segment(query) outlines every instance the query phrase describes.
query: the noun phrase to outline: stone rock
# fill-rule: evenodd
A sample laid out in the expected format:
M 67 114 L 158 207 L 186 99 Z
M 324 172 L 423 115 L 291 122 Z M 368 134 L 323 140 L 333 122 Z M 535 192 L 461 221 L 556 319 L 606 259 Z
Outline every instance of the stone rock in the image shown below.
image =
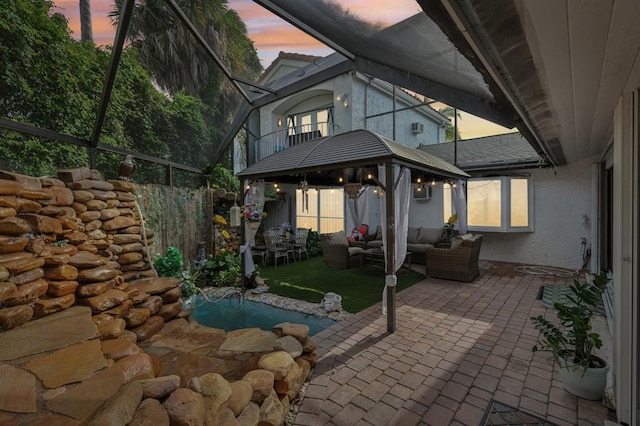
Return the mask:
M 55 246 L 48 247 L 49 251 L 50 249 L 51 254 L 67 254 L 71 256 L 72 256 L 78 252 L 78 250 L 75 246 L 68 244 L 67 245 Z
M 60 221 L 56 218 L 46 216 L 34 213 L 22 213 L 18 216 L 28 222 L 31 228 L 34 233 L 55 234 L 62 234 L 62 225 Z
M 146 379 L 150 379 L 155 377 L 152 363 L 148 354 L 144 353 L 139 353 L 120 359 L 114 364 L 118 366 L 124 371 L 125 377 L 125 381 L 128 383 L 135 380 Z
M 0 218 L 5 218 L 9 217 L 16 216 L 17 213 L 15 209 L 6 207 L 0 207 Z
M 78 231 L 73 231 L 65 235 L 65 237 L 71 244 L 75 245 L 79 245 L 87 241 L 88 237 L 86 233 Z
M 85 167 L 80 167 L 82 168 L 64 169 L 58 170 L 57 175 L 60 180 L 64 182 L 74 182 L 79 181 L 83 179 L 88 179 L 91 175 L 90 169 Z
M 55 266 L 59 265 L 66 264 L 69 262 L 71 256 L 67 254 L 51 254 L 51 255 L 44 257 L 46 266 Z M 44 270 L 43 272 L 43 277 L 44 275 Z
M 144 262 L 140 261 L 132 264 L 122 265 L 120 269 L 123 271 L 141 271 L 146 270 L 150 267 Z
M 65 187 L 65 183 L 61 180 L 56 178 L 50 177 L 42 177 L 38 178 L 40 179 L 42 186 L 47 188 L 54 187 Z
M 118 191 L 116 191 L 116 196 L 118 200 L 126 202 L 129 201 L 135 201 L 136 199 L 136 195 L 128 192 Z
M 101 215 L 100 211 L 92 210 L 91 211 L 87 205 L 88 210 L 85 212 L 80 214 L 79 213 L 77 217 L 86 223 L 96 220 L 100 219 Z
M 8 279 L 10 275 L 8 270 L 2 266 L 0 266 L 0 282 L 4 281 Z
M 52 314 L 59 311 L 66 309 L 73 305 L 75 301 L 75 294 L 69 294 L 64 296 L 51 298 L 40 298 L 33 303 L 34 317 L 38 318 L 43 316 Z
M 42 190 L 42 184 L 38 178 L 20 174 L 6 171 L 0 171 L 0 179 L 18 182 L 22 189 L 35 190 Z
M 78 219 L 65 216 L 59 218 L 63 228 L 63 231 L 66 230 L 76 231 L 79 230 L 80 224 L 78 223 Z
M 168 277 L 158 277 L 156 278 L 145 278 L 136 280 L 130 283 L 132 287 L 142 292 L 148 293 L 152 295 L 162 293 L 173 288 L 178 286 L 180 283 L 180 279 L 176 278 Z
M 287 376 L 280 380 L 275 380 L 274 384 L 274 388 L 278 394 L 282 395 L 286 394 L 289 395 L 289 392 L 293 393 L 295 398 L 295 396 L 300 389 L 295 390 L 300 377 L 301 372 L 298 364 L 294 362 L 293 366 L 287 375 Z
M 10 274 L 15 275 L 35 269 L 43 266 L 46 261 L 42 258 L 30 258 L 17 259 L 12 261 L 2 263 L 2 266 L 8 270 Z
M 217 373 L 209 373 L 199 377 L 201 393 L 206 399 L 206 409 L 212 411 L 217 411 L 222 408 L 226 408 L 229 400 L 232 394 L 232 389 L 228 381 L 224 377 Z
M 73 202 L 71 205 L 71 207 L 77 215 L 80 214 L 81 214 L 87 211 L 87 206 L 83 203 L 85 202 Z
M 112 359 L 116 361 L 129 356 L 137 354 L 142 352 L 142 349 L 129 339 L 123 338 L 119 338 L 115 339 L 107 340 L 101 342 L 101 349 L 104 355 L 108 359 Z
M 246 408 L 243 411 L 237 418 L 241 426 L 254 426 L 258 424 L 260 417 L 260 409 L 259 405 L 254 402 L 250 402 Z
M 100 349 L 100 342 L 98 339 L 76 344 L 69 346 L 28 362 L 24 367 L 33 372 L 42 381 L 44 386 L 48 388 L 53 388 L 67 384 L 77 382 L 85 379 L 95 372 L 106 367 L 107 363 Z
M 74 266 L 69 264 L 57 265 L 59 266 L 47 267 L 45 269 L 45 278 L 52 280 L 71 281 L 75 281 L 78 277 L 78 269 Z
M 258 368 L 270 371 L 274 374 L 274 380 L 281 380 L 288 375 L 295 364 L 294 360 L 289 353 L 282 351 L 276 351 L 262 356 L 258 362 Z
M 183 388 L 179 388 L 171 394 L 163 404 L 163 405 L 168 414 L 172 425 L 179 425 L 200 426 L 204 426 L 204 420 L 205 410 L 203 396 L 189 389 Z
M 20 252 L 25 248 L 28 242 L 28 238 L 24 237 L 12 237 L 0 235 L 0 254 Z
M 69 264 L 82 269 L 88 268 L 92 268 L 100 266 L 104 266 L 107 262 L 104 258 L 98 255 L 84 251 L 77 251 L 79 252 L 70 257 Z
M 114 189 L 114 185 L 102 179 L 93 179 L 91 180 L 92 184 L 92 189 L 97 189 L 103 191 L 111 191 Z
M 63 281 L 50 281 L 48 288 L 47 293 L 53 296 L 63 296 L 69 294 L 73 294 L 78 286 L 78 282 L 73 280 L 65 280 Z
M 46 402 L 46 407 L 50 410 L 58 413 L 63 414 L 78 420 L 84 421 L 92 415 L 125 384 L 124 372 L 119 367 L 113 366 L 109 366 L 78 384 Z
M 278 395 L 278 397 L 282 406 L 282 408 L 283 418 L 287 419 L 286 418 L 289 412 L 290 406 L 290 399 L 288 395 Z
M 310 353 L 304 352 L 299 358 L 306 360 L 313 368 L 317 363 L 318 359 L 317 354 L 314 350 L 313 352 L 308 352 Z
M 279 337 L 288 336 L 293 336 L 301 342 L 308 336 L 309 332 L 309 328 L 307 325 L 299 324 L 293 324 L 287 322 L 281 323 L 273 327 L 272 331 Z
M 186 309 L 182 309 L 174 318 L 179 319 L 188 319 L 191 315 L 191 311 Z
M 74 219 L 76 218 L 76 213 L 72 206 L 58 206 L 58 208 L 62 209 L 67 214 L 63 217 L 66 217 Z
M 133 307 L 133 300 L 127 299 L 117 306 L 111 309 L 104 311 L 103 313 L 107 314 L 116 318 L 123 318 L 128 315 L 129 310 Z
M 115 287 L 115 280 L 109 280 L 107 281 L 80 285 L 76 291 L 77 295 L 81 297 L 90 297 L 99 295 Z
M 153 370 L 154 377 L 158 377 L 163 369 L 163 367 L 162 360 L 158 354 L 154 353 L 150 353 L 146 355 L 148 355 L 151 361 Z
M 107 231 L 112 231 L 121 229 L 126 228 L 132 226 L 136 224 L 136 220 L 134 218 L 126 216 L 119 216 L 112 219 L 103 222 L 102 228 Z
M 0 220 L 0 234 L 4 234 L 14 236 L 21 235 L 30 232 L 31 230 L 29 223 L 23 219 L 18 217 L 8 217 Z
M 163 305 L 157 315 L 158 315 L 164 318 L 165 322 L 176 316 L 182 309 L 183 303 L 181 299 L 173 303 L 167 304 L 163 304 Z
M 92 213 L 98 212 L 98 215 L 92 214 L 90 220 L 100 219 L 101 217 L 100 211 L 104 209 L 107 209 L 107 203 L 102 200 L 94 199 L 86 202 L 84 203 L 87 207 L 87 213 L 91 212 Z
M 39 211 L 39 214 L 46 216 L 53 217 L 57 217 L 59 218 L 66 215 L 66 211 L 59 206 L 56 206 L 48 205 L 44 207 Z
M 271 394 L 265 399 L 260 408 L 260 413 L 259 424 L 266 426 L 278 426 L 282 424 L 284 418 L 283 415 L 283 408 L 281 403 L 277 396 L 276 392 L 272 389 Z
M 101 229 L 97 229 L 92 231 L 88 234 L 89 239 L 94 240 L 106 240 L 108 237 L 106 233 L 102 230 Z M 109 245 L 105 246 L 108 247 Z
M 219 417 L 217 419 L 217 424 L 220 426 L 240 426 L 240 422 L 236 419 L 234 413 L 230 409 L 226 408 L 219 413 Z
M 8 365 L 0 365 L 0 410 L 19 413 L 31 413 L 36 412 L 37 408 L 36 389 L 36 378 L 31 374 L 21 369 Z
M 253 389 L 252 401 L 259 403 L 261 403 L 273 392 L 274 382 L 274 376 L 272 372 L 267 370 L 258 369 L 250 371 L 241 379 L 250 383 Z
M 44 268 L 35 268 L 25 272 L 12 276 L 8 281 L 18 286 L 19 286 L 44 277 Z
M 151 398 L 145 399 L 139 404 L 133 417 L 129 424 L 137 426 L 170 426 L 170 421 L 169 416 L 166 410 L 158 400 Z
M 51 200 L 52 196 L 49 189 L 31 190 L 23 188 L 17 196 L 25 199 L 38 201 Z
M 10 297 L 6 299 L 3 303 L 9 306 L 21 305 L 29 303 L 33 301 L 47 292 L 48 284 L 45 279 L 39 279 L 19 286 Z
M 239 380 L 234 382 L 230 383 L 232 393 L 227 405 L 232 411 L 236 417 L 244 410 L 251 401 L 253 394 L 253 389 L 251 385 L 248 381 L 244 380 Z
M 21 252 L 17 252 L 19 253 L 14 253 L 0 254 L 0 264 L 4 265 L 5 264 L 9 262 L 21 259 L 32 259 L 33 255 L 29 253 Z
M 194 392 L 201 393 L 201 386 L 200 382 L 199 377 L 195 376 L 197 377 L 191 377 L 187 382 L 185 386 L 185 387 L 190 389 L 194 391 Z
M 116 318 L 105 314 L 100 314 L 102 315 L 97 315 L 92 318 L 96 324 L 100 336 L 103 340 L 114 339 L 120 337 L 125 331 L 126 324 L 124 320 L 120 318 Z
M 88 243 L 85 243 L 78 245 L 78 250 L 87 252 L 91 254 L 96 254 L 98 253 L 98 249 L 95 245 Z
M 162 299 L 163 303 L 167 304 L 172 303 L 177 301 L 181 298 L 182 294 L 182 290 L 179 286 L 169 290 L 161 294 Z
M 303 351 L 303 347 L 299 340 L 292 336 L 283 336 L 275 341 L 273 350 L 278 351 L 284 351 L 290 354 L 292 358 L 296 358 L 301 355 Z
M 72 191 L 67 188 L 54 186 L 49 188 L 49 191 L 51 195 L 51 198 L 48 205 L 57 206 L 70 206 L 74 201 L 74 196 Z
M 0 179 L 0 195 L 16 195 L 23 189 L 19 182 L 13 181 L 15 180 Z
M 99 266 L 94 268 L 81 270 L 78 275 L 78 281 L 83 282 L 87 282 L 106 281 L 112 279 L 118 275 L 118 271 L 115 269 L 108 266 Z
M 80 422 L 77 421 L 66 416 L 61 415 L 44 411 L 42 412 L 39 411 L 35 416 L 29 416 L 29 426 L 79 426 Z
M 135 183 L 119 180 L 107 180 L 107 182 L 111 183 L 116 191 L 130 192 L 131 193 L 135 192 Z
M 157 316 L 152 316 L 142 325 L 131 330 L 135 333 L 137 337 L 140 342 L 144 341 L 150 338 L 160 331 L 164 324 L 164 318 L 156 315 Z
M 16 210 L 19 213 L 37 213 L 41 210 L 43 206 L 39 203 L 35 201 L 22 198 L 16 198 L 17 205 Z
M 74 190 L 72 191 L 74 198 L 74 202 L 81 203 L 86 203 L 86 202 L 94 199 L 95 195 L 87 190 Z M 72 206 L 73 208 L 73 203 Z
M 125 228 L 121 229 L 120 228 L 119 232 L 125 234 L 137 234 L 141 235 L 142 228 L 140 226 L 136 225 Z
M 90 308 L 75 306 L 52 315 L 23 324 L 21 327 L 11 330 L 2 333 L 2 344 L 0 344 L 0 361 L 14 360 L 28 355 L 32 355 L 57 349 L 92 338 L 97 337 L 97 328 L 91 320 Z M 5 307 L 0 313 L 6 310 Z
M 12 208 L 17 210 L 18 204 L 19 204 L 16 198 L 12 196 L 6 196 L 0 195 L 0 207 L 5 207 Z
M 100 219 L 103 220 L 109 220 L 114 218 L 120 216 L 120 211 L 117 209 L 108 209 L 104 208 L 106 209 L 101 210 L 101 214 Z
M 253 328 L 249 329 L 237 330 L 228 333 L 227 338 L 222 344 L 219 349 L 222 351 L 247 353 L 245 352 L 255 353 L 268 352 L 273 350 L 273 346 L 277 338 L 276 335 L 271 332 L 262 330 L 258 328 Z
M 97 189 L 89 189 L 88 191 L 92 193 L 95 197 L 95 199 L 102 200 L 116 199 L 117 197 L 116 193 L 113 191 L 105 191 Z
M 95 169 L 90 169 L 90 175 L 89 179 L 99 181 L 103 181 L 105 180 L 102 174 L 99 170 Z
M 143 257 L 142 253 L 136 252 L 125 252 L 118 256 L 118 262 L 122 264 L 132 264 L 140 261 L 144 258 Z
M 141 308 L 145 308 L 149 309 L 151 315 L 156 315 L 160 310 L 163 304 L 162 298 L 159 296 L 150 296 L 147 300 L 143 302 L 136 305 Z
M 83 299 L 79 299 L 79 302 L 84 304 L 90 307 L 94 313 L 98 313 L 112 308 L 120 304 L 127 299 L 127 294 L 119 290 L 112 289 L 101 294 L 96 296 Z
M 132 243 L 120 244 L 121 247 L 123 252 L 127 253 L 128 252 L 141 252 L 144 248 L 143 244 L 142 244 L 138 242 L 136 242 Z
M 111 200 L 106 200 L 107 206 L 107 208 L 117 208 L 122 203 L 118 200 L 114 199 L 109 199 Z
M 0 282 L 0 302 L 7 299 L 8 298 L 15 292 L 17 288 L 15 284 L 11 282 L 5 281 L 7 282 Z
M 88 189 L 92 188 L 93 187 L 92 182 L 90 179 L 84 179 L 73 182 L 68 182 L 67 187 L 73 190 Z
M 180 387 L 180 377 L 176 375 L 171 375 L 143 380 L 139 380 L 139 382 L 143 387 L 143 398 L 153 398 L 158 400 L 162 400 Z
M 130 423 L 142 398 L 142 386 L 138 383 L 134 382 L 124 386 L 99 409 L 87 422 L 87 426 L 125 425 Z
M 299 368 L 299 376 L 297 380 L 294 384 L 292 388 L 287 392 L 288 398 L 292 400 L 297 396 L 309 375 L 311 368 L 310 364 L 305 360 L 301 358 L 297 358 L 296 363 Z
M 150 298 L 150 295 L 147 293 L 140 292 L 134 289 L 129 289 L 128 291 L 129 297 L 133 300 L 134 304 L 138 304 L 143 302 Z
M 117 234 L 113 235 L 113 243 L 118 245 L 120 244 L 124 244 L 140 242 L 142 240 L 142 236 L 138 234 Z
M 34 314 L 33 309 L 30 305 L 23 305 L 25 304 L 11 307 L 6 307 L 0 310 L 0 327 L 6 330 L 12 329 L 27 322 L 31 320 Z
M 131 308 L 127 314 L 123 318 L 126 322 L 128 328 L 134 328 L 143 324 L 151 315 L 150 310 L 146 308 Z

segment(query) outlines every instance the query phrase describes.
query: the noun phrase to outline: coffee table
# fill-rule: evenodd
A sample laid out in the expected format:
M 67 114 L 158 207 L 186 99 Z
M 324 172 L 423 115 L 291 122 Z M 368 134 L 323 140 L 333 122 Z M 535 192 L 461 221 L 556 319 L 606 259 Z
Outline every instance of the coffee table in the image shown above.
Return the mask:
M 384 260 L 385 258 L 384 253 L 381 249 L 375 248 L 370 248 L 372 249 L 367 249 L 360 253 L 360 267 L 362 268 L 366 260 L 369 260 L 373 265 L 373 266 L 384 270 Z M 411 270 L 411 260 L 412 252 L 407 252 L 403 265 L 406 269 Z

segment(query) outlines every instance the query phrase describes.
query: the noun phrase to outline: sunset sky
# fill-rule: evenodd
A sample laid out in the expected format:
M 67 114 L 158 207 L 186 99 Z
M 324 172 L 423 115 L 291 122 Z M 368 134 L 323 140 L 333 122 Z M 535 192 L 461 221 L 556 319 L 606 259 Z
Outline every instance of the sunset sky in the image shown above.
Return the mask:
M 275 59 L 280 51 L 322 56 L 330 54 L 334 51 L 250 0 L 228 0 L 228 6 L 236 10 L 247 26 L 249 36 L 253 41 L 264 69 Z M 343 6 L 348 5 L 350 11 L 366 20 L 387 26 L 420 12 L 420 8 L 414 0 L 396 0 L 392 2 L 384 0 L 341 0 Z M 91 0 L 93 34 L 95 43 L 101 45 L 112 45 L 115 32 L 108 15 L 113 6 L 113 0 Z M 513 131 L 462 112 L 459 124 L 462 137 L 469 138 L 509 132 Z M 67 17 L 73 36 L 80 39 L 78 0 L 53 0 L 56 5 L 54 11 L 62 13 Z

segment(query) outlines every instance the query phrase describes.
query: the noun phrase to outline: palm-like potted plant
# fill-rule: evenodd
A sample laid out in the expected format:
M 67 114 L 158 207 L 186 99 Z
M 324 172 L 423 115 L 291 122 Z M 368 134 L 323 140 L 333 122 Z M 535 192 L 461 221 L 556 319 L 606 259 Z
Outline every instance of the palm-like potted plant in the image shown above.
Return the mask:
M 560 377 L 566 390 L 575 395 L 587 399 L 597 400 L 602 397 L 606 383 L 608 367 L 605 361 L 593 353 L 595 349 L 599 349 L 602 345 L 602 341 L 598 333 L 593 331 L 591 321 L 597 305 L 600 301 L 609 280 L 605 272 L 593 277 L 590 282 L 581 283 L 576 279 L 569 287 L 572 293 L 567 296 L 568 301 L 563 303 L 558 302 L 554 303 L 560 325 L 559 326 L 540 315 L 531 319 L 535 326 L 541 333 L 541 338 L 537 345 L 533 347 L 533 351 L 550 351 L 559 366 Z

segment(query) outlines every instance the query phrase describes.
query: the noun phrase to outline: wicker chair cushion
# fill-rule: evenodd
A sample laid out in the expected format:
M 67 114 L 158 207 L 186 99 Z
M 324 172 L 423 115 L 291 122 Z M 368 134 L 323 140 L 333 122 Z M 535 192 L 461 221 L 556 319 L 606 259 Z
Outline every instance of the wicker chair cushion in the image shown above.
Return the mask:
M 349 256 L 353 256 L 358 255 L 364 251 L 365 250 L 361 247 L 350 247 L 349 246 L 348 251 Z
M 348 246 L 349 242 L 346 236 L 343 232 L 336 232 L 334 233 L 326 234 L 326 241 L 329 243 L 333 245 L 344 246 Z

